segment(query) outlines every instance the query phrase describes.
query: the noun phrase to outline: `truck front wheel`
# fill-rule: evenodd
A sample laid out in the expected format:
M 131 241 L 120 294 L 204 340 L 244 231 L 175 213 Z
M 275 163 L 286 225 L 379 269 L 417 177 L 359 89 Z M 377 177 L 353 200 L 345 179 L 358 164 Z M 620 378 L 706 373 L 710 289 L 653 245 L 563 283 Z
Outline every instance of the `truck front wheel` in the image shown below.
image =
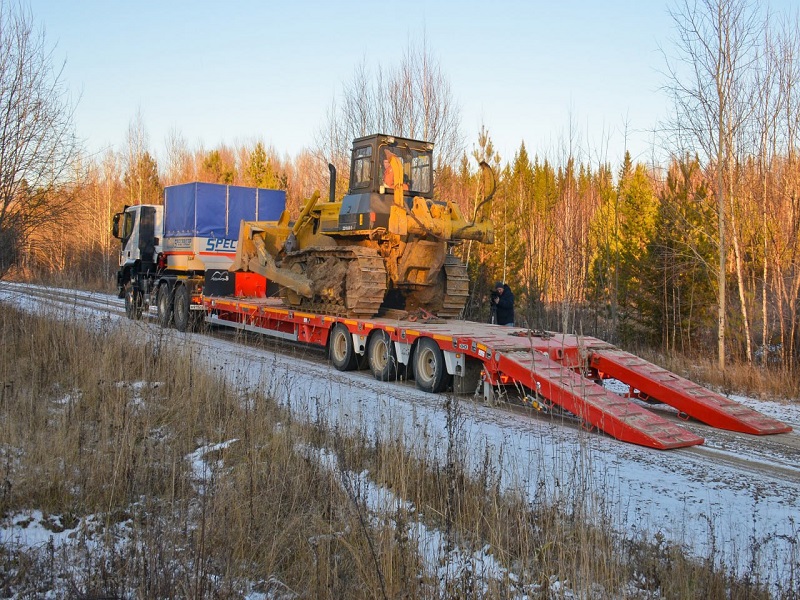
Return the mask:
M 173 307 L 169 284 L 167 283 L 163 283 L 158 287 L 157 300 L 157 307 L 158 321 L 162 328 L 167 328 L 171 325 L 173 314 Z
M 185 285 L 177 285 L 174 292 L 173 309 L 173 321 L 176 328 L 179 332 L 184 332 L 189 328 L 190 316 L 190 305 L 191 301 L 188 289 Z
M 132 282 L 128 281 L 124 287 L 125 312 L 128 319 L 137 320 L 141 319 L 143 312 L 143 297 L 142 292 L 134 287 Z

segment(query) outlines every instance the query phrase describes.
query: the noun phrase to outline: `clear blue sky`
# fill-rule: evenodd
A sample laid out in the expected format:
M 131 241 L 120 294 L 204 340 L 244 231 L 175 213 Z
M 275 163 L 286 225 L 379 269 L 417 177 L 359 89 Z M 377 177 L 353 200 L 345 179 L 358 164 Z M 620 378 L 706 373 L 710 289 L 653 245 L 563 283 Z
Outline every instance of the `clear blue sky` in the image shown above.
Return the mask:
M 603 155 L 613 164 L 619 164 L 626 142 L 635 159 L 648 160 L 653 128 L 668 110 L 660 46 L 668 51 L 673 31 L 667 2 L 646 0 L 572 1 L 459 1 L 357 2 L 296 0 L 237 2 L 201 1 L 29 0 L 33 18 L 43 27 L 57 61 L 67 60 L 62 78 L 73 94 L 80 97 L 76 114 L 76 129 L 91 151 L 124 147 L 127 129 L 140 111 L 153 153 L 163 157 L 169 131 L 178 131 L 192 147 L 245 143 L 259 138 L 282 154 L 293 155 L 312 144 L 333 100 L 364 59 L 371 68 L 396 66 L 409 45 L 426 38 L 431 54 L 438 59 L 461 111 L 463 132 L 470 148 L 484 123 L 504 160 L 510 160 L 524 140 L 529 153 L 557 155 L 572 134 L 582 149 Z

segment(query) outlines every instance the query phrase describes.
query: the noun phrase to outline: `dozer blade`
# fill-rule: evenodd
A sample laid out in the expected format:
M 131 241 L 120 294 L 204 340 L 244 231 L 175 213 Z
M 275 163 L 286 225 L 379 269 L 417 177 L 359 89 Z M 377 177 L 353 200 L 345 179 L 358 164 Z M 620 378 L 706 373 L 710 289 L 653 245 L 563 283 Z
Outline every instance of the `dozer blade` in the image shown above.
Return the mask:
M 241 221 L 236 250 L 236 254 L 233 262 L 229 269 L 231 271 L 248 271 L 251 259 L 257 255 L 255 247 L 252 238 L 254 231 L 264 231 L 260 229 L 253 229 L 254 222 L 245 221 Z
M 271 250 L 267 245 L 267 237 L 266 228 L 276 223 L 266 222 L 252 222 L 242 221 L 237 246 L 236 256 L 230 270 L 252 271 L 259 274 L 270 280 L 303 296 L 309 298 L 314 294 L 311 280 L 301 273 L 282 268 L 278 266 L 273 256 L 274 248 Z

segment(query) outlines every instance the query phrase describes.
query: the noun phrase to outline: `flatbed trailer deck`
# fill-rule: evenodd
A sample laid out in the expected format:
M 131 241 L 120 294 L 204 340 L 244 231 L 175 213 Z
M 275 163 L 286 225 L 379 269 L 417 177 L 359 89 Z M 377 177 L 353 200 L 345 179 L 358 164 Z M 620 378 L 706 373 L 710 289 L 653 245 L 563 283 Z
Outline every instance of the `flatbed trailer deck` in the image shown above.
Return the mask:
M 658 415 L 634 400 L 658 401 L 676 407 L 679 417 L 696 419 L 714 427 L 758 435 L 786 433 L 792 428 L 595 338 L 561 334 L 457 320 L 446 320 L 405 314 L 367 319 L 340 317 L 287 309 L 278 298 L 203 297 L 194 308 L 205 311 L 205 322 L 327 348 L 333 364 L 342 371 L 368 365 L 378 379 L 395 379 L 404 368 L 420 389 L 433 392 L 446 391 L 480 395 L 486 402 L 493 402 L 498 391 L 513 385 L 532 406 L 564 409 L 576 417 L 585 428 L 599 430 L 619 440 L 657 449 L 670 449 L 702 444 L 704 440 L 677 422 Z M 604 378 L 615 378 L 630 386 L 629 394 L 622 397 L 601 385 Z

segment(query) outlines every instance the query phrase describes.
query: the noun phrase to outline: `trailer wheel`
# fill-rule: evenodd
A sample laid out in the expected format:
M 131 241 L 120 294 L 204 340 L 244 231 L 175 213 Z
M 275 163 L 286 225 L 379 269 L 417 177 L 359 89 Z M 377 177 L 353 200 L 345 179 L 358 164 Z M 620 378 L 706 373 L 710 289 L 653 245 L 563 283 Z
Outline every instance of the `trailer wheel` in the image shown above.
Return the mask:
M 383 381 L 393 381 L 397 379 L 397 359 L 394 345 L 389 336 L 385 331 L 379 330 L 373 333 L 369 339 L 367 351 L 369 367 L 376 379 Z
M 184 285 L 177 285 L 174 292 L 173 309 L 173 321 L 177 330 L 184 333 L 189 328 L 190 318 L 190 298 L 188 288 Z
M 347 371 L 354 370 L 357 366 L 357 359 L 352 336 L 346 326 L 338 322 L 331 330 L 329 341 L 329 356 L 331 361 L 335 368 L 341 371 Z
M 172 324 L 173 312 L 173 307 L 169 283 L 163 283 L 158 287 L 157 298 L 157 309 L 158 321 L 162 328 L 168 328 Z
M 443 353 L 437 344 L 430 338 L 420 337 L 415 351 L 414 372 L 417 388 L 427 392 L 440 393 L 446 389 L 450 379 L 447 373 Z
M 129 319 L 136 320 L 141 319 L 143 312 L 143 296 L 141 291 L 134 288 L 132 282 L 128 281 L 124 287 L 125 311 L 126 315 Z

